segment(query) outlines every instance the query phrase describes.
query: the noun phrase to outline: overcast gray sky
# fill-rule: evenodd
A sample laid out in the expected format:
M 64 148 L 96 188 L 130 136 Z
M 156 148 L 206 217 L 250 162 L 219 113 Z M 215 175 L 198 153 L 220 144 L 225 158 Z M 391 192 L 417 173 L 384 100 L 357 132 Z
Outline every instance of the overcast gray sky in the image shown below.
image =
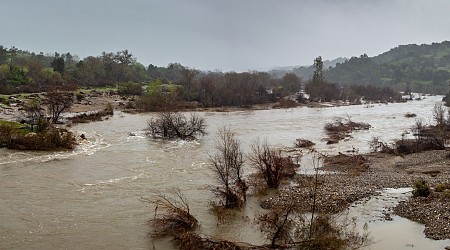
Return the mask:
M 366 53 L 370 56 L 374 56 L 401 44 L 442 42 L 450 39 L 450 0 L 261 0 L 0 0 L 0 44 L 8 47 L 13 46 L 34 52 L 70 52 L 82 58 L 91 55 L 98 56 L 104 51 L 111 52 L 127 49 L 144 65 L 152 64 L 162 66 L 175 62 L 202 70 L 246 71 L 250 69 L 265 69 L 276 66 L 301 65 L 312 64 L 314 58 L 320 55 L 325 59 L 356 56 Z

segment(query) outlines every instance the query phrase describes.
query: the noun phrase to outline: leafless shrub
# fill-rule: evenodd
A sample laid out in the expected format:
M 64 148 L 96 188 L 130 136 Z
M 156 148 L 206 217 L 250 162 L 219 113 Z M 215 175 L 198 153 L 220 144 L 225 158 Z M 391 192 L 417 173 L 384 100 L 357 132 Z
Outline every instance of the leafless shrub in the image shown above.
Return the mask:
M 221 202 L 222 203 L 218 204 L 215 202 L 211 201 L 210 204 L 210 210 L 216 217 L 218 225 L 219 224 L 225 224 L 227 221 L 227 219 L 232 218 L 236 215 L 236 211 L 227 207 L 223 205 L 225 203 Z M 224 199 L 223 196 L 219 196 L 220 199 Z M 218 195 L 217 192 L 216 195 Z
M 311 141 L 306 139 L 303 139 L 299 138 L 301 139 L 296 139 L 295 146 L 299 148 L 307 148 L 312 147 L 316 144 L 315 143 Z
M 156 118 L 152 118 L 148 123 L 148 129 L 151 136 L 155 138 L 159 138 L 172 139 L 176 138 L 185 139 L 195 139 L 195 136 L 199 134 L 206 134 L 205 130 L 206 126 L 205 119 L 200 117 L 196 114 L 192 114 L 189 118 L 178 112 L 159 112 Z
M 259 224 L 261 232 L 262 232 L 266 235 L 266 239 L 270 241 L 270 248 L 282 247 L 286 247 L 290 244 L 294 242 L 293 233 L 295 228 L 299 228 L 301 226 L 299 224 L 304 222 L 302 217 L 295 213 L 295 203 L 292 199 L 291 202 L 286 205 L 280 206 L 273 209 L 269 212 L 265 214 L 261 215 L 257 217 L 257 223 Z
M 222 240 L 214 240 L 209 238 L 205 238 L 191 232 L 187 232 L 182 234 L 179 241 L 179 250 L 190 250 L 194 249 L 211 250 L 233 250 L 248 249 L 239 246 L 233 242 Z
M 329 137 L 327 144 L 331 144 L 336 143 L 345 138 L 348 137 L 351 132 L 355 130 L 366 130 L 370 129 L 370 125 L 366 123 L 353 122 L 350 118 L 347 118 L 347 122 L 344 123 L 342 118 L 337 118 L 334 123 L 329 123 L 325 124 L 324 128 L 326 132 Z
M 395 145 L 390 146 L 382 141 L 377 137 L 373 137 L 372 140 L 369 145 L 371 150 L 371 152 L 376 153 L 374 152 L 389 153 L 394 153 L 395 149 Z
M 155 213 L 154 218 L 149 221 L 149 223 L 153 230 L 149 235 L 152 237 L 172 237 L 176 241 L 180 239 L 181 235 L 186 232 L 195 230 L 198 226 L 198 221 L 190 212 L 188 201 L 179 188 L 171 188 L 168 194 L 160 192 L 155 192 L 152 198 L 143 200 L 149 202 L 155 206 Z M 162 210 L 162 213 L 158 213 L 158 210 Z
M 446 137 L 444 129 L 445 124 L 441 125 L 432 126 L 428 126 L 424 125 L 420 119 L 416 119 L 415 125 L 412 127 L 412 131 L 415 137 L 415 140 L 406 140 L 402 138 L 401 140 L 397 140 L 395 144 L 396 153 L 403 154 L 408 154 L 418 152 L 433 150 L 439 150 L 445 148 Z M 435 110 L 440 109 L 437 104 L 435 106 Z
M 415 124 L 412 128 L 413 135 L 415 136 L 417 142 L 421 142 L 424 138 L 425 127 L 421 119 L 417 119 L 415 120 Z
M 26 101 L 23 106 L 24 111 L 27 113 L 27 118 L 31 119 L 30 120 L 30 122 L 29 122 L 32 127 L 32 129 L 30 130 L 34 131 L 34 124 L 35 126 L 40 118 L 41 120 L 43 115 L 42 112 L 41 103 L 39 99 L 30 99 Z M 38 126 L 37 130 L 40 130 Z
M 446 114 L 448 111 L 448 109 L 444 106 L 442 102 L 437 102 L 439 103 L 435 103 L 432 113 L 433 113 L 433 117 L 436 122 L 438 127 L 442 128 L 445 127 L 445 126 L 447 122 Z
M 297 230 L 299 241 L 293 244 L 297 245 L 297 249 L 358 249 L 370 245 L 372 241 L 371 237 L 367 232 L 360 234 L 356 229 L 355 218 L 342 218 L 340 223 L 338 223 L 338 217 L 327 214 L 319 214 L 311 223 L 312 232 L 305 228 L 301 228 Z M 366 225 L 364 230 L 367 230 Z
M 216 148 L 217 152 L 215 156 L 210 156 L 211 168 L 219 185 L 211 188 L 212 190 L 221 201 L 221 205 L 227 208 L 241 207 L 244 203 L 246 199 L 246 192 L 248 187 L 243 177 L 243 154 L 240 148 L 240 143 L 235 137 L 235 133 L 225 127 L 219 131 L 216 142 Z
M 252 153 L 249 157 L 249 160 L 254 164 L 257 171 L 257 175 L 261 176 L 265 180 L 267 187 L 272 188 L 278 188 L 282 179 L 285 177 L 292 177 L 295 173 L 295 168 L 299 166 L 293 162 L 291 157 L 282 157 L 280 150 L 271 149 L 267 142 L 262 143 L 258 141 L 252 145 Z

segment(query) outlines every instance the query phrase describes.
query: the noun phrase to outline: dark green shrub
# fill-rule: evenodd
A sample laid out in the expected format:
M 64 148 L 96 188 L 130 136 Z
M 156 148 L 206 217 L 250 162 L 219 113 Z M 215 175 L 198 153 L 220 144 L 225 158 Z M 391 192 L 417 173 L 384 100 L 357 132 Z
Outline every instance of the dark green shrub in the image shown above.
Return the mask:
M 142 95 L 143 91 L 142 84 L 140 83 L 126 82 L 128 83 L 119 83 L 117 86 L 117 92 L 121 95 L 135 95 L 139 96 Z
M 22 124 L 10 122 L 0 122 L 0 147 L 5 147 L 9 149 L 28 150 L 62 150 L 73 149 L 76 145 L 77 142 L 73 133 L 67 130 L 50 126 L 46 127 L 44 130 L 40 130 L 36 133 L 32 132 L 29 129 L 21 127 Z
M 78 102 L 81 102 L 85 97 L 86 96 L 82 93 L 76 93 L 75 96 Z
M 430 191 L 429 186 L 423 179 L 419 179 L 414 182 L 414 186 L 413 195 L 415 197 L 427 197 L 430 195 Z

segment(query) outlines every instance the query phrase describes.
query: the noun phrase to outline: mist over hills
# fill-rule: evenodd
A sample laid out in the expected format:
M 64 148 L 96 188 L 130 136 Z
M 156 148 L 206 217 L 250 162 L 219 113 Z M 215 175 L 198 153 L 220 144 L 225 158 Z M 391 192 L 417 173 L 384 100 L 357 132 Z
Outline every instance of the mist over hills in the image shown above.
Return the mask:
M 440 43 L 424 44 L 419 45 L 415 44 L 400 45 L 392 49 L 377 56 L 369 57 L 365 54 L 357 57 L 345 58 L 339 58 L 329 61 L 324 61 L 324 76 L 327 81 L 344 85 L 366 85 L 389 86 L 400 91 L 410 90 L 420 92 L 443 94 L 447 92 L 450 78 L 450 41 L 445 41 Z M 312 64 L 311 66 L 287 67 L 276 68 L 268 72 L 273 75 L 279 77 L 287 73 L 294 73 L 305 81 L 310 79 L 314 70 Z

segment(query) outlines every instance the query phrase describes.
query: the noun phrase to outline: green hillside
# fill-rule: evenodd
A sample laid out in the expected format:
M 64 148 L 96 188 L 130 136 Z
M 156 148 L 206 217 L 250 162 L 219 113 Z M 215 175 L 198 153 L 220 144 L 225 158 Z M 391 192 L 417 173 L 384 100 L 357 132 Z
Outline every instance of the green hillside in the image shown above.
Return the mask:
M 450 77 L 450 41 L 445 41 L 441 43 L 434 43 L 430 45 L 424 44 L 420 45 L 412 44 L 399 46 L 377 56 L 369 58 L 366 54 L 359 57 L 353 57 L 324 72 L 324 76 L 328 81 L 343 84 L 376 85 L 389 86 L 402 91 L 413 91 L 440 94 L 447 94 Z

